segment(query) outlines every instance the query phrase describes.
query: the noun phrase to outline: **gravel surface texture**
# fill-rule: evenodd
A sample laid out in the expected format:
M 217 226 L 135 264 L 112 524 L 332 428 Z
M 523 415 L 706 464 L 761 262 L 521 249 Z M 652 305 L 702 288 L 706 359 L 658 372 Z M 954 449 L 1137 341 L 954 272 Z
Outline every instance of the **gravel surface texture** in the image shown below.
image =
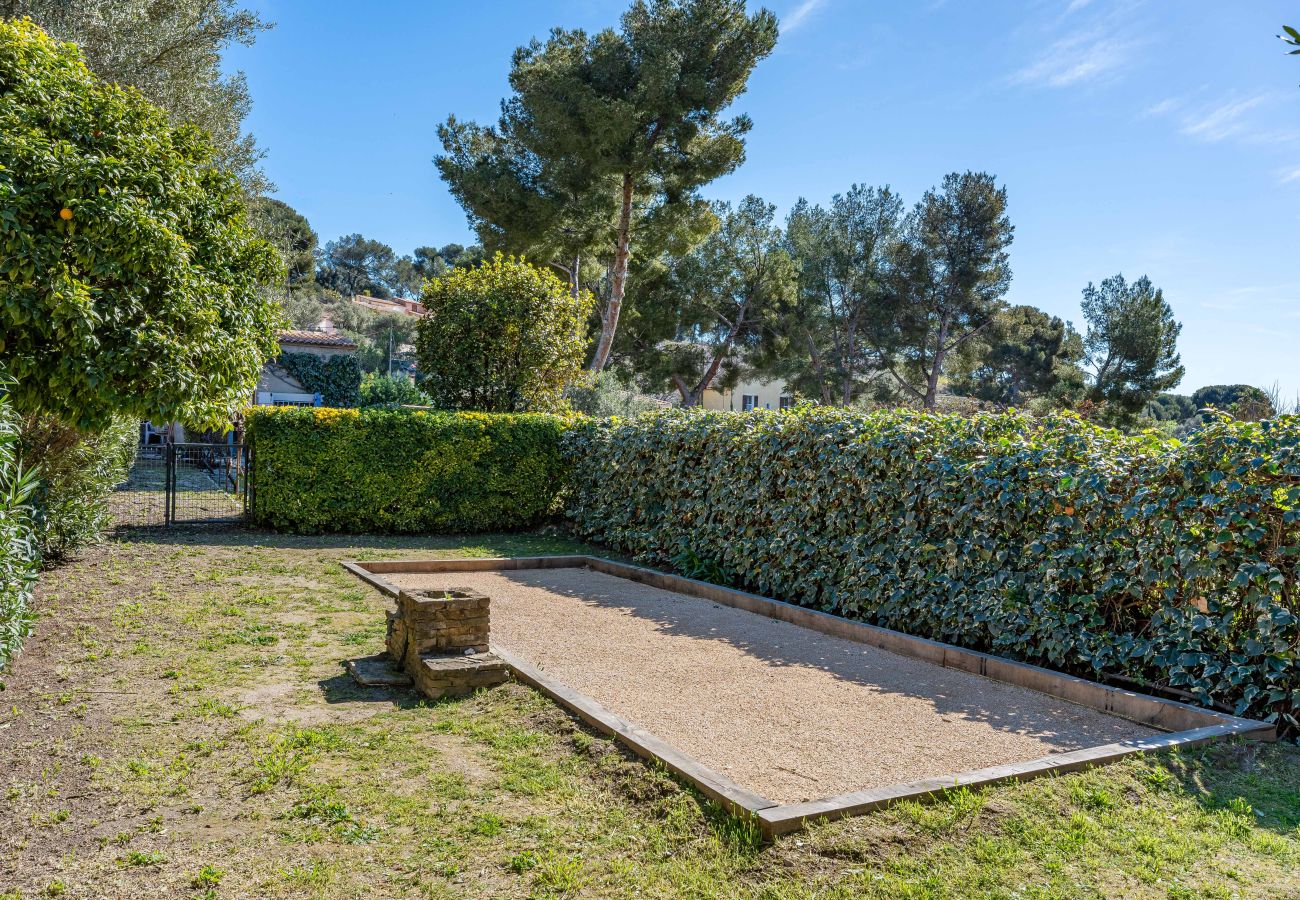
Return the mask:
M 491 640 L 745 787 L 781 804 L 1043 757 L 1053 753 L 1157 734 L 1152 729 L 1039 693 L 938 666 L 707 601 L 582 568 L 498 572 L 384 575 L 388 581 L 404 588 L 472 588 L 491 597 Z

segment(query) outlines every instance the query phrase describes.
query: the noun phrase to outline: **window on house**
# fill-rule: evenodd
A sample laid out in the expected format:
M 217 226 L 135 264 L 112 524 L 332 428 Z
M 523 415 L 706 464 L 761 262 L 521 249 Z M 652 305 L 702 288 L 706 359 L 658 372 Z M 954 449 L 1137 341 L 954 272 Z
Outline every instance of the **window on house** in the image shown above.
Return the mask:
M 742 411 L 751 411 L 757 408 L 759 399 L 758 395 L 742 395 Z
M 794 401 L 792 397 L 788 396 L 781 396 L 779 399 L 779 409 L 783 410 L 792 408 L 794 405 Z

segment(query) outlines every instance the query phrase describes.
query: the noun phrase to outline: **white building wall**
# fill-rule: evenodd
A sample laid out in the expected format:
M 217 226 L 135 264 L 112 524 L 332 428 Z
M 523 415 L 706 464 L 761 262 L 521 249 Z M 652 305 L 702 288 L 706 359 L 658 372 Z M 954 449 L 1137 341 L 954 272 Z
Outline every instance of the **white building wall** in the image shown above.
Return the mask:
M 723 392 L 711 390 L 705 392 L 702 405 L 707 409 L 715 410 L 743 411 L 746 407 L 746 397 L 750 398 L 748 402 L 753 408 L 775 410 L 781 408 L 782 398 L 790 399 L 790 394 L 785 383 L 779 380 L 771 381 L 752 380 L 739 382 L 734 389 Z

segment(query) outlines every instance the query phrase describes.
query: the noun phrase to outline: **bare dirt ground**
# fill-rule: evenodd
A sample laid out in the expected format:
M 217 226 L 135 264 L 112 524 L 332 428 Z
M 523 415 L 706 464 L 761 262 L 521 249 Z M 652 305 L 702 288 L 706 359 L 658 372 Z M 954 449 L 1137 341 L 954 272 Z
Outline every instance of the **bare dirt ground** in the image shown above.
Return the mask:
M 344 675 L 341 662 L 381 648 L 386 601 L 338 567 L 339 559 L 589 552 L 561 538 L 534 535 L 448 538 L 292 537 L 234 529 L 129 532 L 42 576 L 36 631 L 0 693 L 0 898 L 343 898 L 586 897 L 734 898 L 979 897 L 1293 897 L 1300 860 L 1300 756 L 1295 747 L 1239 744 L 1129 761 L 1105 769 L 981 792 L 955 791 L 933 805 L 911 804 L 760 845 L 753 830 L 573 721 L 533 691 L 509 684 L 466 699 L 427 705 L 407 691 L 361 690 Z
M 1032 691 L 934 665 L 711 602 L 582 568 L 497 572 L 388 575 L 400 587 L 446 589 L 464 585 L 492 597 L 492 640 L 738 783 L 776 802 L 790 803 L 1042 757 L 1058 752 L 1154 735 L 1152 729 Z

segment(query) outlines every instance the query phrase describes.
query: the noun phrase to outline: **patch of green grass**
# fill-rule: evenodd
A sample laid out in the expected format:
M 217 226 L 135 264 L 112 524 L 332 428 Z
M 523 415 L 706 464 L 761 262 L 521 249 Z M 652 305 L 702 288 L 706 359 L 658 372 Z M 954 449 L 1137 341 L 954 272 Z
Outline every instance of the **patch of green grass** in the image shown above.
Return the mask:
M 316 755 L 337 749 L 342 742 L 336 729 L 328 728 L 299 728 L 295 727 L 271 735 L 263 751 L 254 756 L 249 768 L 248 780 L 250 792 L 255 794 L 264 793 L 282 784 L 291 784 L 297 776 L 304 771 Z
M 132 850 L 119 859 L 123 866 L 131 867 L 156 866 L 166 862 L 166 856 L 161 852 Z
M 219 885 L 225 873 L 220 868 L 206 863 L 195 874 L 191 879 L 191 886 L 200 889 L 211 889 Z

